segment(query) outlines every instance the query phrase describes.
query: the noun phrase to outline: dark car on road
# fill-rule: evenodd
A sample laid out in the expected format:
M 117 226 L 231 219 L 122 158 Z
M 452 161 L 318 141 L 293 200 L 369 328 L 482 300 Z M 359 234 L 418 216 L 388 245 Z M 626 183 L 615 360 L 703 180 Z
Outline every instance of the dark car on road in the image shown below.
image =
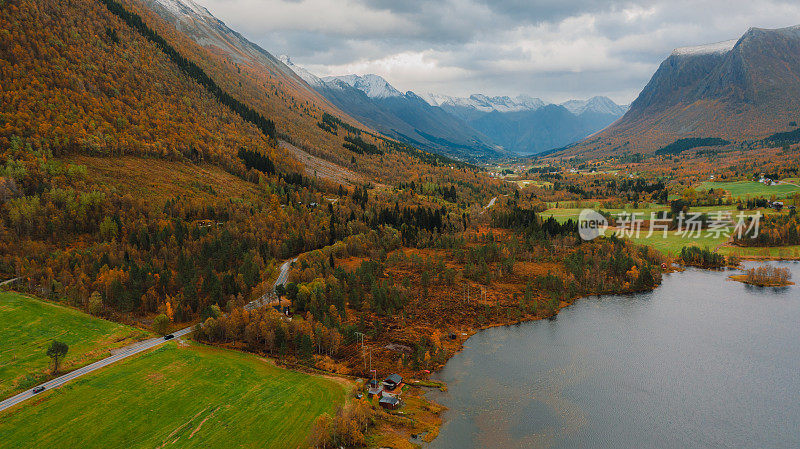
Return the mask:
M 164 340 L 170 340 L 174 338 L 174 335 L 173 334 L 169 334 L 164 336 Z
M 45 387 L 43 386 L 36 386 L 32 391 L 33 394 L 37 394 L 45 390 Z

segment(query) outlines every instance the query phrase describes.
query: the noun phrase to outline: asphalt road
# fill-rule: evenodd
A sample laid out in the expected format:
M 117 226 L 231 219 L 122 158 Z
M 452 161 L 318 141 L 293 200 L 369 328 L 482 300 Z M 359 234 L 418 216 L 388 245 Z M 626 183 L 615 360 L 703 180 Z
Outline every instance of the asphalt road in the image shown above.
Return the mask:
M 4 281 L 0 282 L 0 286 L 4 286 L 5 285 L 10 284 L 18 280 L 20 278 L 16 277 L 18 278 L 14 278 Z
M 70 372 L 61 376 L 39 385 L 48 390 L 58 387 L 74 379 L 139 353 L 158 346 L 166 342 L 162 336 L 130 345 L 117 350 L 114 355 L 108 357 Z M 279 275 L 275 282 L 271 291 L 265 294 L 260 298 L 247 304 L 244 308 L 251 309 L 256 308 L 274 301 L 274 287 L 286 283 L 290 266 L 297 259 L 293 259 L 285 262 L 281 265 Z M 17 395 L 0 402 L 0 412 L 16 405 L 36 395 L 31 388 Z M 176 339 L 193 331 L 193 326 L 172 333 Z
M 288 274 L 292 263 L 298 259 L 294 259 L 288 260 L 281 265 L 279 274 L 271 290 L 260 297 L 260 298 L 249 303 L 243 307 L 247 310 L 252 310 L 278 301 L 275 293 L 275 288 L 279 285 L 285 284 L 288 278 Z
M 493 207 L 497 199 L 497 197 L 493 197 L 490 201 L 483 209 L 480 213 L 481 214 L 483 214 L 487 210 L 492 207 Z

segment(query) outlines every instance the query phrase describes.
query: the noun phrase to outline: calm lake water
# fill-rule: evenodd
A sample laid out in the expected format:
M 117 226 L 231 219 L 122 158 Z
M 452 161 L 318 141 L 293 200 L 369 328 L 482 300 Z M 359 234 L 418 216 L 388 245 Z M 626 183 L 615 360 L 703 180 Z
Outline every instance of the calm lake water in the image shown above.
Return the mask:
M 737 271 L 717 272 L 690 269 L 685 272 L 665 276 L 662 286 L 652 293 L 584 298 L 563 311 L 554 319 L 490 329 L 476 334 L 467 341 L 463 352 L 452 358 L 437 377 L 450 385 L 448 393 L 429 393 L 430 398 L 448 407 L 441 433 L 429 448 L 540 447 L 567 448 L 800 448 L 800 287 L 758 288 L 726 279 Z M 794 282 L 800 282 L 800 262 L 774 263 L 791 270 Z

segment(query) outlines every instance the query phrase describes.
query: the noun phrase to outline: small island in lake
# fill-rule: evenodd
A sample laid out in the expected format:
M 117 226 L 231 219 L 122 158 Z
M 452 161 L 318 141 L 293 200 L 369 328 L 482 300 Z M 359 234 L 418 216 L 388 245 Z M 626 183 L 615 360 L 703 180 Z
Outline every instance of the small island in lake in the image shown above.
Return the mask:
M 767 265 L 758 267 L 747 269 L 745 274 L 730 276 L 730 279 L 748 284 L 765 287 L 778 287 L 792 285 L 794 283 L 790 281 L 791 275 L 790 271 L 786 268 L 780 268 Z

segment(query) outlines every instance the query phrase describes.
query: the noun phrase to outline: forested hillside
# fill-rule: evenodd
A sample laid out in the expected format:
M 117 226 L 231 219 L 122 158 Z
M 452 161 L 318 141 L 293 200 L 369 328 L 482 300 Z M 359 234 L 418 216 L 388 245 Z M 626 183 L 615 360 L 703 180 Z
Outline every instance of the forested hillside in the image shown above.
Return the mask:
M 21 137 L 36 150 L 46 149 L 58 154 L 81 152 L 96 154 L 132 154 L 176 158 L 184 157 L 217 161 L 230 160 L 230 149 L 245 146 L 267 150 L 271 145 L 266 136 L 199 86 L 159 49 L 108 11 L 99 1 L 8 1 L 0 11 L 0 47 L 3 56 L 0 60 L 3 84 L 0 94 L 0 143 L 7 148 L 13 136 Z
M 113 0 L 34 1 L 7 1 L 0 14 L 3 82 L 0 127 L 1 273 L 24 276 L 28 288 L 51 298 L 65 298 L 75 305 L 125 319 L 165 311 L 177 322 L 190 321 L 206 313 L 211 305 L 246 301 L 261 292 L 277 261 L 383 225 L 372 217 L 378 204 L 426 204 L 445 215 L 441 225 L 464 227 L 457 209 L 485 201 L 497 188 L 477 185 L 484 177 L 471 168 L 450 169 L 447 161 L 357 128 L 329 115 L 308 119 L 310 126 L 293 122 L 281 111 L 274 130 L 271 103 L 255 96 L 290 98 L 285 92 L 239 88 L 239 70 L 216 60 L 199 47 L 175 45 L 185 40 L 167 25 L 150 26 L 139 15 Z M 318 153 L 388 183 L 401 179 L 424 186 L 427 200 L 392 192 L 380 197 L 366 187 L 346 188 L 309 175 L 300 164 L 276 144 L 275 134 L 291 139 L 299 128 L 318 137 Z M 384 171 L 382 162 L 395 168 Z

